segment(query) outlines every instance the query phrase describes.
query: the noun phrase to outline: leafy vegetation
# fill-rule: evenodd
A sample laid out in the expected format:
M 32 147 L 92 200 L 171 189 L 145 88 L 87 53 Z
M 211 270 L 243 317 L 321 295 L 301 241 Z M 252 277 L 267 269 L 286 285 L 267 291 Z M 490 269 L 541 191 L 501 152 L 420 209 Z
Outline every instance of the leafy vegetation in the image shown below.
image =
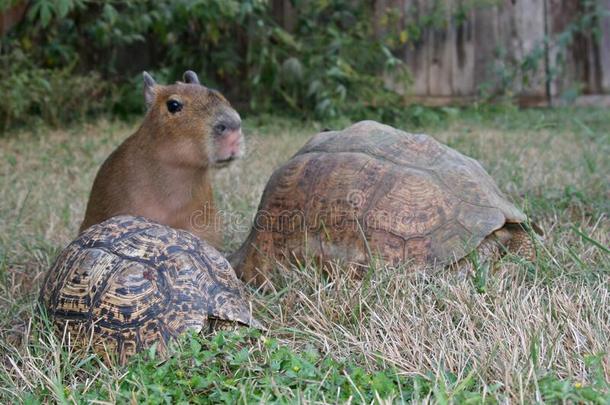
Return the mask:
M 54 394 L 66 402 L 82 403 L 91 401 L 132 402 L 153 404 L 176 403 L 282 403 L 305 402 L 330 403 L 357 403 L 361 404 L 431 400 L 438 403 L 500 403 L 503 398 L 500 385 L 482 387 L 473 370 L 468 370 L 461 376 L 445 371 L 429 372 L 424 375 L 407 375 L 392 366 L 381 367 L 381 371 L 371 372 L 359 365 L 358 359 L 337 360 L 320 354 L 314 346 L 309 345 L 298 352 L 275 339 L 263 336 L 259 331 L 244 329 L 233 332 L 222 332 L 210 338 L 194 335 L 187 336 L 175 345 L 175 353 L 167 360 L 156 359 L 154 348 L 134 359 L 111 387 L 100 380 L 93 384 L 84 383 L 70 389 L 41 392 L 39 397 L 29 397 L 34 401 L 58 399 Z M 597 376 L 593 384 L 589 385 L 559 378 L 551 373 L 536 377 L 542 401 L 571 401 L 603 404 L 610 396 L 607 392 L 608 384 L 603 377 L 600 356 L 588 360 L 587 365 Z M 84 371 L 93 372 L 96 363 L 90 358 L 80 364 Z
M 391 119 L 398 110 L 401 96 L 384 86 L 383 74 L 396 73 L 396 78 L 408 78 L 402 62 L 395 58 L 388 46 L 392 32 L 376 38 L 371 19 L 364 17 L 372 11 L 368 2 L 343 0 L 294 2 L 300 13 L 291 32 L 284 29 L 273 19 L 269 0 L 237 0 L 88 2 L 84 0 L 33 0 L 28 10 L 27 20 L 2 39 L 0 88 L 21 96 L 19 105 L 4 105 L 0 111 L 0 120 L 5 126 L 28 121 L 30 116 L 41 112 L 44 120 L 54 124 L 97 109 L 96 100 L 102 95 L 108 100 L 106 108 L 124 114 L 142 110 L 141 103 L 127 96 L 133 94 L 134 79 L 139 73 L 133 65 L 133 53 L 145 48 L 143 58 L 154 55 L 143 67 L 152 68 L 163 82 L 178 79 L 186 67 L 202 72 L 207 85 L 220 87 L 239 100 L 248 100 L 251 107 L 258 111 L 281 110 L 315 118 L 323 118 L 379 112 L 381 118 Z M 63 93 L 71 93 L 72 99 L 81 102 L 78 106 L 67 104 Z M 50 112 L 52 104 L 66 106 Z
M 365 0 L 293 0 L 291 21 L 283 21 L 270 0 L 161 0 L 96 1 L 84 0 L 30 0 L 26 19 L 0 39 L 0 92 L 11 96 L 12 102 L 0 105 L 0 126 L 6 128 L 43 121 L 54 126 L 103 111 L 125 116 L 143 111 L 139 96 L 141 70 L 150 68 L 160 82 L 173 82 L 188 68 L 196 70 L 207 85 L 219 88 L 242 107 L 246 106 L 258 113 L 286 114 L 308 119 L 325 120 L 347 117 L 352 120 L 367 118 L 393 123 L 409 120 L 417 125 L 422 118 L 443 119 L 446 112 L 405 105 L 405 98 L 394 89 L 408 88 L 411 81 L 408 69 L 398 56 L 406 47 L 420 46 L 425 31 L 446 29 L 447 24 L 465 24 L 472 9 L 497 5 L 498 0 L 472 0 L 449 6 L 446 1 L 438 0 L 422 5 L 424 11 L 402 13 L 392 6 L 372 19 L 373 4 Z M 567 49 L 577 35 L 591 29 L 607 11 L 592 0 L 582 0 L 582 13 L 562 32 L 546 38 L 519 61 L 509 61 L 499 48 L 492 81 L 480 85 L 483 99 L 509 94 L 517 80 L 526 85 L 540 70 L 547 47 L 554 47 L 557 59 L 547 75 L 550 80 L 558 75 Z M 20 2 L 4 1 L 0 10 Z

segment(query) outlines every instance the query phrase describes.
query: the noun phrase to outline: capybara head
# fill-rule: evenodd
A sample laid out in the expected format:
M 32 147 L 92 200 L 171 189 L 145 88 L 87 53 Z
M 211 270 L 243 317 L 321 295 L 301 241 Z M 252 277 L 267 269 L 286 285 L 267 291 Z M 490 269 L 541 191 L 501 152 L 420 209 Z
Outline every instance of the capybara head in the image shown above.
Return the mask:
M 145 101 L 148 111 L 143 125 L 154 139 L 169 148 L 172 152 L 160 158 L 173 159 L 177 165 L 199 167 L 221 167 L 244 155 L 245 143 L 241 128 L 241 118 L 226 99 L 217 91 L 201 85 L 197 76 L 193 71 L 185 71 L 182 82 L 170 85 L 158 85 L 148 72 L 143 72 Z M 163 147 L 158 151 L 163 155 Z

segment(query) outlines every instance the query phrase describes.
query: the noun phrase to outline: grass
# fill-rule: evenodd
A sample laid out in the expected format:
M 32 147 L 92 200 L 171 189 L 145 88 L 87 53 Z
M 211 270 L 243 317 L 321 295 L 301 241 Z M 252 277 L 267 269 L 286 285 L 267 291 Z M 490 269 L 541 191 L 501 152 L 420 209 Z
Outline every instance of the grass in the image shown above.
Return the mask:
M 104 120 L 63 130 L 39 130 L 9 134 L 0 139 L 0 353 L 0 403 L 146 402 L 153 403 L 202 402 L 253 403 L 262 402 L 385 403 L 407 401 L 448 403 L 567 402 L 608 403 L 610 399 L 610 225 L 608 217 L 610 210 L 610 115 L 601 109 L 519 110 L 509 108 L 496 111 L 446 109 L 420 121 L 432 136 L 481 161 L 506 193 L 547 231 L 536 263 L 525 263 L 514 257 L 504 258 L 496 272 L 464 281 L 447 270 L 432 272 L 388 269 L 381 264 L 374 266 L 362 283 L 345 277 L 326 278 L 316 269 L 306 267 L 281 272 L 277 290 L 264 294 L 250 289 L 257 317 L 267 325 L 269 332 L 242 330 L 213 337 L 188 336 L 177 343 L 174 356 L 165 362 L 156 361 L 153 353 L 144 353 L 124 367 L 104 365 L 96 356 L 62 350 L 60 340 L 37 314 L 35 303 L 42 276 L 60 250 L 76 235 L 94 173 L 107 154 L 135 128 L 132 124 Z M 290 120 L 256 117 L 246 120 L 249 151 L 246 158 L 214 176 L 219 205 L 231 215 L 226 241 L 227 253 L 243 242 L 266 181 L 272 172 L 320 128 Z M 404 122 L 402 129 L 423 131 Z M 325 126 L 342 127 L 347 122 L 336 122 Z

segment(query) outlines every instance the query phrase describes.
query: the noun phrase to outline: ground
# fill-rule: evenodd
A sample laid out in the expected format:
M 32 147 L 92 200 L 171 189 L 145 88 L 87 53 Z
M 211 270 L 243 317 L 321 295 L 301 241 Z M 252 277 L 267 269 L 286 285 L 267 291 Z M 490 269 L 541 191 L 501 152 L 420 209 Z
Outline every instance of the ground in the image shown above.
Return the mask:
M 443 402 L 610 402 L 610 220 L 610 113 L 601 109 L 518 110 L 511 108 L 494 111 L 446 109 L 439 117 L 417 128 L 405 121 L 396 125 L 404 130 L 424 131 L 466 154 L 480 160 L 507 195 L 547 232 L 535 264 L 507 256 L 490 275 L 482 271 L 465 280 L 448 270 L 390 269 L 378 263 L 361 282 L 344 277 L 325 278 L 317 269 L 304 268 L 283 272 L 281 285 L 273 292 L 249 290 L 256 315 L 269 329 L 265 332 L 242 330 L 208 338 L 191 336 L 178 343 L 174 357 L 161 363 L 149 352 L 124 367 L 103 365 L 95 355 L 83 357 L 63 349 L 35 308 L 42 277 L 58 253 L 76 234 L 95 172 L 107 154 L 133 130 L 137 124 L 102 120 L 61 130 L 44 129 L 24 130 L 0 136 L 0 348 L 0 402 L 74 402 L 94 400 L 128 402 L 222 401 L 227 402 L 390 402 L 404 400 Z M 225 243 L 227 253 L 236 249 L 246 236 L 262 190 L 272 171 L 323 126 L 263 116 L 245 119 L 248 153 L 243 160 L 215 174 L 215 191 L 220 206 L 230 217 Z M 323 123 L 336 128 L 347 122 Z

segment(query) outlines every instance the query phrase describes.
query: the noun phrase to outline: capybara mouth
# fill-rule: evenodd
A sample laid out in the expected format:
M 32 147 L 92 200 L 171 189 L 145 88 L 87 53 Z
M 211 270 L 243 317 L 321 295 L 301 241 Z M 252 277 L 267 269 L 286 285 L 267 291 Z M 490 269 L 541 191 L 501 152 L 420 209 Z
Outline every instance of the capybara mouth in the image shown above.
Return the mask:
M 234 161 L 238 159 L 238 157 L 233 155 L 227 158 L 220 160 L 215 161 L 214 166 L 218 168 L 223 168 L 229 165 Z

